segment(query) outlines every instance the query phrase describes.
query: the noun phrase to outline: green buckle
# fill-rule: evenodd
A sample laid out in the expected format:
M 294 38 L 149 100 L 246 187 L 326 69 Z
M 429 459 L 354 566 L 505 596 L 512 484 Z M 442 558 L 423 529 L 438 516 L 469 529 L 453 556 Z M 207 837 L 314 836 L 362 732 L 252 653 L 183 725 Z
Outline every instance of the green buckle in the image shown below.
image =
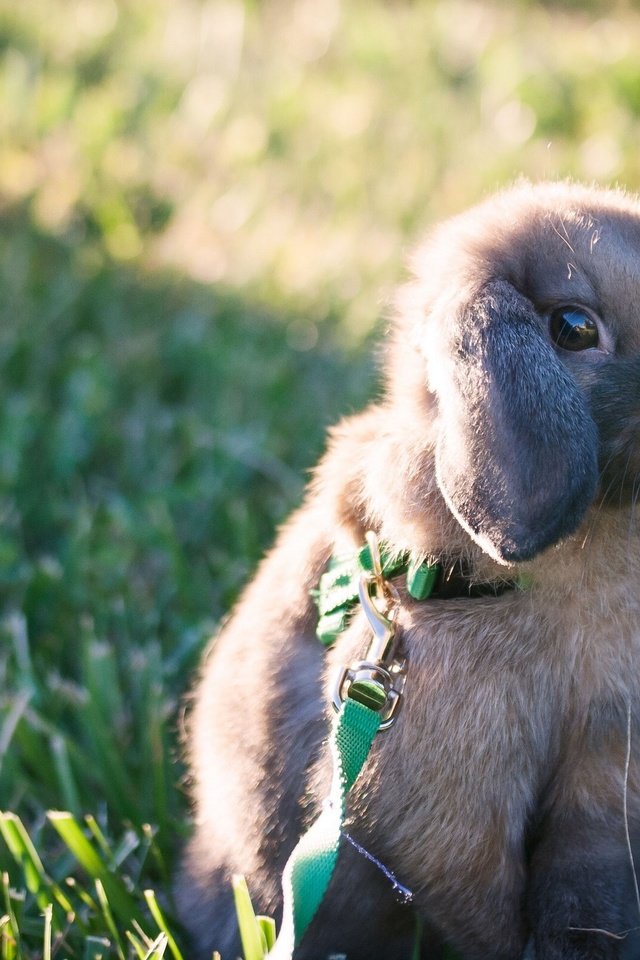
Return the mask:
M 429 597 L 434 589 L 439 573 L 439 566 L 436 564 L 430 564 L 426 562 L 422 562 L 410 561 L 407 571 L 407 588 L 410 595 L 417 600 L 423 600 Z
M 331 646 L 348 625 L 349 617 L 359 600 L 358 587 L 362 573 L 373 573 L 373 563 L 368 544 L 364 546 L 355 554 L 344 556 L 333 556 L 326 571 L 321 576 L 318 588 L 311 591 L 319 611 L 319 620 L 316 632 L 318 639 L 327 647 Z M 428 562 L 410 561 L 407 555 L 394 555 L 381 549 L 381 561 L 383 576 L 388 579 L 406 572 L 407 589 L 411 597 L 417 600 L 423 600 L 429 597 L 436 585 L 440 566 Z

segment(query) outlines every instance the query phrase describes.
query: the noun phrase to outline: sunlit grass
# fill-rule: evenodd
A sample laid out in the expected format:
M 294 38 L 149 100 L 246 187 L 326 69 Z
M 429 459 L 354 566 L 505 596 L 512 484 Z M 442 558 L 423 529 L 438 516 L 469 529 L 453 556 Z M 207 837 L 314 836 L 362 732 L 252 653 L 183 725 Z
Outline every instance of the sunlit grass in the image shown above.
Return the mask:
M 174 3 L 169 0 L 120 5 L 111 0 L 32 0 L 26 5 L 3 0 L 7 48 L 0 76 L 0 92 L 5 108 L 0 119 L 0 191 L 10 203 L 27 197 L 37 223 L 48 232 L 79 229 L 82 242 L 117 261 L 176 267 L 194 280 L 226 284 L 299 310 L 316 321 L 337 307 L 345 335 L 358 342 L 376 321 L 380 304 L 400 275 L 406 239 L 432 220 L 462 208 L 499 183 L 524 173 L 535 178 L 566 175 L 638 185 L 636 154 L 640 108 L 637 50 L 640 39 L 640 12 L 626 5 L 588 4 L 489 3 L 461 0 L 386 3 L 363 0 L 273 0 L 260 4 L 231 0 Z
M 365 397 L 368 365 L 350 362 L 327 332 L 312 355 L 291 345 L 290 323 L 252 304 L 171 277 L 151 278 L 113 267 L 83 274 L 80 249 L 37 232 L 27 218 L 4 221 L 10 229 L 0 241 L 4 324 L 0 338 L 0 585 L 0 805 L 24 818 L 43 861 L 60 859 L 60 846 L 44 811 L 59 808 L 72 814 L 78 855 L 81 829 L 100 850 L 101 835 L 121 838 L 123 854 L 148 847 L 136 875 L 125 880 L 145 909 L 142 888 L 157 889 L 171 918 L 170 890 L 177 854 L 189 828 L 178 745 L 181 700 L 209 634 L 257 560 L 274 527 L 299 495 L 305 471 L 322 441 L 323 422 L 335 419 L 344 403 Z M 104 957 L 132 950 L 136 933 L 113 914 L 121 945 L 99 909 L 87 935 L 90 947 L 101 916 Z M 41 956 L 45 906 L 34 900 L 22 935 L 16 957 Z M 18 892 L 27 882 L 0 843 L 0 863 Z M 63 856 L 64 879 L 88 863 Z M 109 904 L 114 904 L 108 877 L 98 876 Z M 84 956 L 89 947 L 83 942 L 69 956 Z M 304 402 L 292 404 L 292 396 L 304 386 Z M 59 941 L 53 910 L 52 951 Z M 79 922 L 74 911 L 72 942 Z
M 24 825 L 14 813 L 0 813 L 0 832 L 12 857 L 21 868 L 25 890 L 16 890 L 10 885 L 8 872 L 2 874 L 4 915 L 0 919 L 0 957 L 4 960 L 27 960 L 32 957 L 50 958 L 57 954 L 92 958 L 114 956 L 121 960 L 128 956 L 146 960 L 158 960 L 166 954 L 176 960 L 182 960 L 182 954 L 171 933 L 153 891 L 144 890 L 144 903 L 133 884 L 152 848 L 143 831 L 135 836 L 130 830 L 124 841 L 112 846 L 96 823 L 82 824 L 70 813 L 49 812 L 47 819 L 63 844 L 53 862 L 57 880 L 46 870 Z M 77 878 L 78 870 L 82 870 L 82 882 Z

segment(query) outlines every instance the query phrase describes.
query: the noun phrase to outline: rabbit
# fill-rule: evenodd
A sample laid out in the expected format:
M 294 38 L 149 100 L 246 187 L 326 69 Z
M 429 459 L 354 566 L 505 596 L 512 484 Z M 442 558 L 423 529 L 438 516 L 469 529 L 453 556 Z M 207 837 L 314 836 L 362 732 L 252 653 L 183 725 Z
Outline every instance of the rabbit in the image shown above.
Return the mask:
M 411 958 L 417 936 L 428 958 L 441 956 L 446 944 L 463 960 L 568 960 L 640 956 L 640 899 L 635 864 L 640 846 L 640 521 L 636 507 L 640 485 L 640 199 L 623 192 L 565 182 L 532 184 L 524 180 L 434 229 L 412 259 L 412 278 L 401 289 L 384 353 L 384 383 L 379 401 L 335 427 L 301 506 L 285 526 L 206 655 L 193 695 L 187 744 L 193 779 L 195 826 L 177 883 L 178 910 L 192 938 L 194 957 L 236 957 L 241 950 L 231 895 L 230 875 L 244 873 L 258 912 L 282 917 L 281 872 L 296 841 L 320 811 L 331 780 L 327 743 L 331 720 L 331 686 L 336 669 L 362 655 L 371 632 L 360 608 L 328 652 L 316 639 L 317 612 L 312 595 L 332 555 L 357 551 L 370 529 L 392 551 L 436 562 L 455 574 L 456 589 L 418 602 L 399 579 L 398 632 L 408 664 L 403 703 L 393 728 L 376 736 L 370 756 L 349 795 L 346 833 L 358 844 L 344 842 L 324 901 L 295 952 L 295 960 Z M 397 896 L 390 874 L 412 893 L 408 905 Z

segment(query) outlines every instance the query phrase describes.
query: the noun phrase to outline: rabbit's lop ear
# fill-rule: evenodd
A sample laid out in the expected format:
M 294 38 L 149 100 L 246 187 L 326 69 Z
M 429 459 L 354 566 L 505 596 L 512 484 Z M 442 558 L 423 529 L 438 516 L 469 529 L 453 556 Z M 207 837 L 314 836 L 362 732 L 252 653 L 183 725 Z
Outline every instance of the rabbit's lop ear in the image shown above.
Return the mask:
M 459 522 L 489 555 L 504 563 L 527 560 L 575 529 L 595 495 L 597 480 L 597 432 L 586 403 L 576 383 L 544 337 L 541 319 L 531 303 L 506 281 L 492 281 L 477 291 L 470 301 L 443 320 L 447 342 L 444 359 L 438 356 L 432 373 L 439 399 L 439 429 L 436 452 L 437 479 L 447 503 Z

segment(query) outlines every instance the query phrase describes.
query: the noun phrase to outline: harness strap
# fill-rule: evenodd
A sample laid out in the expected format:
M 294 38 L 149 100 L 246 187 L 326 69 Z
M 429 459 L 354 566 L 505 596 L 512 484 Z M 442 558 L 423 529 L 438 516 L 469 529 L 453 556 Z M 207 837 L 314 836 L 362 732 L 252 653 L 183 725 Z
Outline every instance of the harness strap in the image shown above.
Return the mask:
M 333 762 L 333 779 L 330 794 L 319 817 L 301 838 L 288 860 L 283 875 L 283 920 L 281 930 L 275 945 L 268 955 L 270 960 L 289 960 L 320 905 L 336 864 L 341 833 L 346 811 L 346 796 L 359 774 L 367 758 L 380 723 L 378 712 L 347 696 L 335 718 L 329 743 Z

